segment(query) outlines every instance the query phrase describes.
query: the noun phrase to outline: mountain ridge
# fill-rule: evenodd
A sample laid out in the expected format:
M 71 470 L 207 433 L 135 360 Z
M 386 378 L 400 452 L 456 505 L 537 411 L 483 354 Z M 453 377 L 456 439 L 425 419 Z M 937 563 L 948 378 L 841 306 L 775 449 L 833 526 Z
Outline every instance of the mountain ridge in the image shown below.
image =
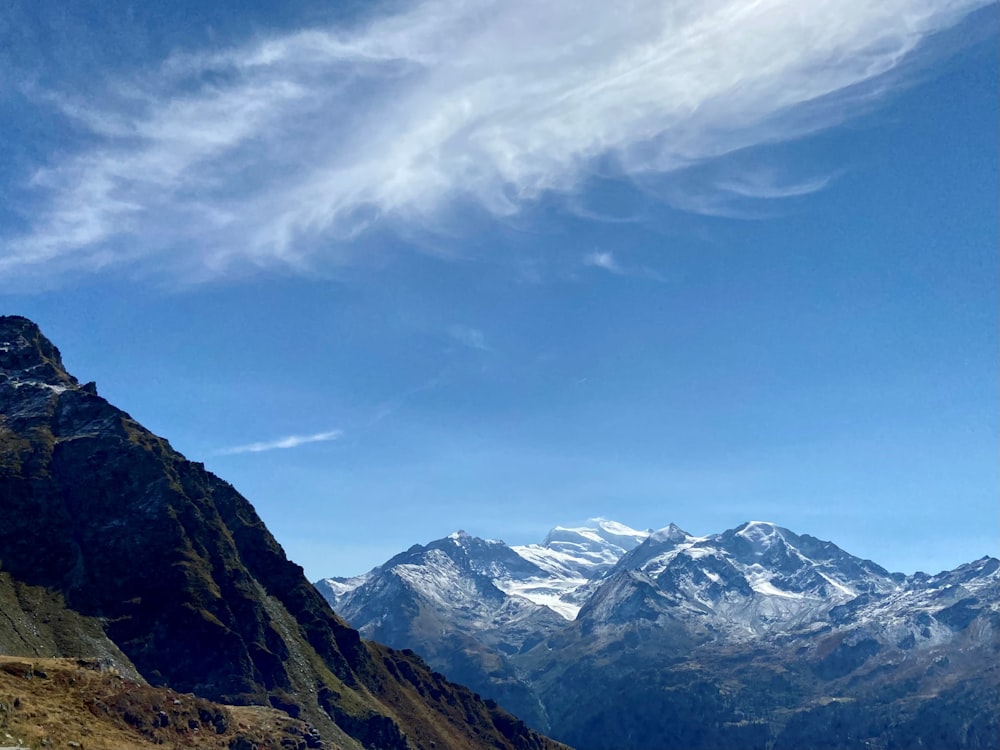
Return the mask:
M 0 560 L 26 618 L 81 618 L 104 643 L 110 659 L 124 653 L 123 669 L 135 669 L 150 683 L 229 703 L 269 705 L 311 722 L 331 747 L 438 748 L 494 747 L 537 749 L 556 746 L 505 712 L 434 672 L 416 655 L 367 642 L 335 614 L 273 538 L 249 502 L 230 485 L 182 455 L 97 394 L 93 384 L 82 385 L 65 370 L 58 350 L 28 318 L 0 315 L 0 497 L 6 521 L 0 528 Z M 50 637 L 44 647 L 54 656 L 89 656 L 94 643 Z M 36 648 L 17 627 L 0 622 L 0 642 L 29 654 Z M 44 592 L 33 598 L 22 595 L 28 590 Z
M 864 726 L 872 747 L 911 747 L 899 744 L 943 731 L 952 747 L 990 747 L 1000 728 L 987 717 L 1000 704 L 996 670 L 984 666 L 1000 654 L 1000 561 L 988 556 L 935 575 L 893 573 L 871 561 L 852 556 L 833 543 L 760 520 L 697 538 L 673 524 L 651 532 L 636 532 L 632 549 L 619 548 L 611 568 L 585 548 L 599 536 L 579 533 L 582 527 L 556 527 L 544 542 L 557 545 L 575 528 L 574 547 L 481 543 L 465 534 L 410 547 L 406 571 L 399 572 L 399 555 L 355 580 L 365 585 L 338 589 L 329 578 L 316 585 L 340 613 L 366 633 L 422 653 L 437 670 L 459 674 L 481 694 L 494 696 L 537 728 L 584 750 L 621 746 L 644 750 L 665 748 L 778 747 L 829 737 L 830 747 L 855 747 L 859 738 L 817 726 L 836 719 L 831 700 L 866 706 L 850 720 Z M 529 567 L 521 579 L 509 573 L 516 565 L 494 566 L 494 558 L 522 554 L 550 578 L 538 577 Z M 463 568 L 494 573 L 492 579 L 477 571 L 480 587 L 490 587 L 491 597 L 463 596 Z M 468 617 L 488 600 L 491 615 L 518 608 L 525 613 L 515 629 L 496 617 Z M 425 559 L 425 553 L 477 553 L 487 557 L 475 563 L 449 566 L 441 558 Z M 765 703 L 753 694 L 753 685 L 768 685 Z M 377 612 L 395 612 L 391 625 L 370 615 Z M 448 589 L 454 598 L 440 597 L 434 589 Z M 565 604 L 579 603 L 572 618 Z M 960 708 L 949 702 L 975 698 Z M 628 703 L 607 696 L 632 696 Z

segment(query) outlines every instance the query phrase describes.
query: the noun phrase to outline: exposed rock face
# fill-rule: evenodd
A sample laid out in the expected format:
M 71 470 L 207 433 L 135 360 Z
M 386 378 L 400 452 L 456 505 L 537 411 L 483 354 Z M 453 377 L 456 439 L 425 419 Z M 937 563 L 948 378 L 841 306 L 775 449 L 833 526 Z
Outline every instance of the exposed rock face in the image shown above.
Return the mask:
M 8 573 L 0 571 L 0 654 L 28 655 L 42 657 L 51 657 L 68 653 L 85 654 L 107 668 L 114 668 L 117 673 L 135 682 L 144 682 L 133 664 L 107 636 L 99 619 L 84 616 L 67 608 L 63 597 L 60 593 L 38 586 L 29 586 L 15 579 Z
M 363 626 L 364 636 L 400 648 L 414 648 L 435 667 L 453 679 L 490 696 L 537 728 L 546 726 L 540 703 L 509 657 L 538 642 L 547 633 L 562 626 L 566 620 L 548 608 L 519 597 L 509 597 L 493 581 L 525 580 L 542 575 L 542 571 L 500 542 L 479 539 L 460 532 L 425 546 L 415 545 L 365 576 L 349 581 L 321 581 L 316 585 L 338 609 Z M 338 599 L 331 593 L 338 588 L 344 594 Z
M 586 528 L 554 530 L 542 546 L 512 547 L 459 534 L 408 550 L 357 579 L 325 579 L 319 588 L 354 625 L 400 647 L 413 647 L 438 669 L 474 684 L 476 690 L 510 706 L 536 727 L 582 750 L 746 749 L 779 747 L 992 748 L 1000 743 L 1000 561 L 987 557 L 935 576 L 895 574 L 824 541 L 765 522 L 750 522 L 718 534 L 696 538 L 674 525 L 646 534 L 603 520 Z M 532 567 L 511 558 L 514 552 Z
M 62 595 L 69 610 L 102 626 L 107 638 L 150 683 L 227 702 L 269 704 L 312 721 L 330 743 L 351 747 L 480 747 L 541 748 L 553 745 L 502 711 L 432 672 L 418 657 L 365 642 L 334 613 L 272 537 L 248 501 L 230 485 L 183 456 L 66 372 L 57 349 L 26 318 L 0 317 L 0 545 L 3 570 L 19 584 Z M 91 656 L 73 652 L 84 644 L 61 643 L 64 656 Z
M 931 747 L 990 748 L 1000 742 L 1000 561 L 987 557 L 935 576 L 892 574 L 831 544 L 766 523 L 751 522 L 720 534 L 695 538 L 673 527 L 656 533 L 623 558 L 592 594 L 575 621 L 519 659 L 547 710 L 552 735 L 585 750 L 609 747 L 611 737 L 628 737 L 621 748 L 899 748 Z M 621 706 L 642 706 L 630 715 Z

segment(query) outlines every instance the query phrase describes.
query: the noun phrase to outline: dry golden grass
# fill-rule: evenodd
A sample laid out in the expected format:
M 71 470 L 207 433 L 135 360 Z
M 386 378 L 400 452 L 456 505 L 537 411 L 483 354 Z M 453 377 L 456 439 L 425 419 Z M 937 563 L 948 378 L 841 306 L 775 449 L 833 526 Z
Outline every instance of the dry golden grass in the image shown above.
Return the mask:
M 39 750 L 46 748 L 75 748 L 79 750 L 139 750 L 153 747 L 231 750 L 277 748 L 301 750 L 307 747 L 308 726 L 272 708 L 223 706 L 191 695 L 133 683 L 110 671 L 102 671 L 98 663 L 89 660 L 0 656 L 0 746 L 22 746 Z

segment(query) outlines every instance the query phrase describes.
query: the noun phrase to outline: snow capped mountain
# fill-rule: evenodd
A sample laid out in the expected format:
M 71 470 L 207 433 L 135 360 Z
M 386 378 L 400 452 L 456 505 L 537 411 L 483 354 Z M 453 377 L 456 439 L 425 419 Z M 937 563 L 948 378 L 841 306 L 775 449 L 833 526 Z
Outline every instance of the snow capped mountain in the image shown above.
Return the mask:
M 466 626 L 481 629 L 502 628 L 509 619 L 519 620 L 543 607 L 521 598 L 514 602 L 493 582 L 536 578 L 544 574 L 542 570 L 517 554 L 503 542 L 472 537 L 462 530 L 423 546 L 416 545 L 392 558 L 383 565 L 363 575 L 348 579 L 328 578 L 316 583 L 321 592 L 335 608 L 351 621 L 358 621 L 363 633 L 372 634 L 380 631 L 382 625 L 390 615 L 393 601 L 385 601 L 388 592 L 395 596 L 401 586 L 426 607 L 452 613 Z M 551 617 L 551 613 L 539 613 L 543 617 Z M 383 606 L 384 612 L 376 611 Z
M 589 578 L 594 577 L 594 570 L 602 572 L 613 567 L 626 552 L 636 547 L 649 536 L 650 531 L 638 531 L 619 523 L 601 518 L 587 520 L 586 525 L 575 527 L 556 526 L 550 531 L 541 545 L 530 545 L 513 548 L 521 555 L 529 558 L 533 556 L 550 563 L 554 570 L 564 569 L 582 573 Z
M 455 575 L 474 575 L 486 577 L 500 591 L 550 609 L 566 620 L 574 619 L 595 581 L 608 571 L 629 551 L 636 548 L 651 532 L 636 530 L 618 522 L 596 517 L 579 526 L 555 526 L 541 544 L 508 547 L 503 541 L 479 539 L 459 530 L 422 548 L 417 545 L 370 572 L 356 577 L 323 579 L 315 584 L 335 609 L 346 613 L 352 610 L 352 593 L 379 573 L 399 566 L 428 564 L 437 574 L 412 583 L 433 598 L 443 598 L 434 591 L 453 585 L 451 575 L 442 570 L 440 560 L 436 563 L 425 558 L 429 550 L 439 550 L 453 562 Z M 402 569 L 400 575 L 416 577 L 412 570 Z
M 601 518 L 587 520 L 586 525 L 573 527 L 555 526 L 540 545 L 513 546 L 514 551 L 541 571 L 538 575 L 501 577 L 494 583 L 510 595 L 523 597 L 537 604 L 547 606 L 568 620 L 573 620 L 592 589 L 591 584 L 605 574 L 629 551 L 637 547 L 649 535 L 649 531 L 638 531 L 620 523 Z
M 648 617 L 689 618 L 692 631 L 708 637 L 723 631 L 730 637 L 750 637 L 815 621 L 835 606 L 863 594 L 897 591 L 905 577 L 891 574 L 872 562 L 853 557 L 834 545 L 766 522 L 752 521 L 724 533 L 695 538 L 673 524 L 654 533 L 620 560 L 614 571 L 631 575 L 612 575 L 599 588 L 624 587 L 627 591 L 595 595 L 584 616 L 591 621 L 609 623 L 622 620 L 622 612 L 606 603 L 633 599 L 641 589 Z
M 924 746 L 922 736 L 964 738 L 965 726 L 993 715 L 1000 636 L 1000 560 L 985 558 L 937 575 L 891 573 L 828 542 L 764 521 L 751 521 L 720 533 L 695 536 L 672 524 L 656 531 L 641 531 L 601 518 L 583 524 L 553 528 L 542 543 L 515 547 L 458 532 L 423 546 L 416 545 L 361 577 L 323 580 L 316 584 L 341 615 L 365 634 L 399 648 L 414 648 L 434 668 L 496 700 L 537 728 L 581 748 L 615 746 L 642 748 L 663 746 L 668 736 L 675 747 L 762 747 L 764 730 L 777 747 L 797 747 L 831 721 L 847 727 L 862 719 L 874 747 Z M 841 697 L 859 713 L 847 719 L 836 714 Z M 997 733 L 991 723 L 980 734 L 988 744 Z M 831 747 L 856 746 L 847 735 Z M 908 740 L 892 734 L 905 724 Z M 944 729 L 934 716 L 953 717 Z M 705 715 L 714 717 L 706 735 Z M 763 703 L 758 686 L 768 685 Z
M 868 637 L 904 650 L 935 647 L 948 642 L 958 632 L 962 631 L 977 619 L 981 619 L 976 638 L 988 642 L 1000 635 L 1000 560 L 986 557 L 933 576 L 918 574 L 910 578 L 905 584 L 883 595 L 864 594 L 830 609 L 829 620 L 838 629 L 863 633 Z
M 543 579 L 547 572 L 500 541 L 481 539 L 460 531 L 425 545 L 416 545 L 365 574 L 350 579 L 328 578 L 315 584 L 334 609 L 366 636 L 394 647 L 416 649 L 434 668 L 480 692 L 496 696 L 509 709 L 537 725 L 545 725 L 537 701 L 509 657 L 531 647 L 566 623 L 562 615 L 528 597 L 508 594 L 502 584 Z
M 581 526 L 555 526 L 541 544 L 511 548 L 501 541 L 481 539 L 459 531 L 424 545 L 415 545 L 365 574 L 350 578 L 326 578 L 315 585 L 340 615 L 368 637 L 398 648 L 414 648 L 436 669 L 484 694 L 493 696 L 514 713 L 535 726 L 548 726 L 544 711 L 514 659 L 572 621 L 595 584 L 628 551 L 637 547 L 649 534 L 606 519 L 592 519 Z

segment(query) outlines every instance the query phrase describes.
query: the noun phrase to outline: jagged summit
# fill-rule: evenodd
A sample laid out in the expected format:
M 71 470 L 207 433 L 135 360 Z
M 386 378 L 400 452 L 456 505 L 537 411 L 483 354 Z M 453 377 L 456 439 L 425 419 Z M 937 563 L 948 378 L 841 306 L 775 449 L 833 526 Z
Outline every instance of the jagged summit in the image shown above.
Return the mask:
M 505 545 L 502 541 L 491 539 L 486 539 L 474 536 L 463 529 L 460 529 L 449 534 L 445 539 L 449 540 L 458 545 L 484 545 L 488 546 Z
M 690 538 L 690 535 L 674 523 L 670 523 L 669 525 L 652 533 L 649 537 L 651 543 L 674 543 L 686 541 Z
M 0 609 L 0 644 L 5 652 L 38 655 L 40 642 L 52 656 L 87 657 L 106 654 L 123 674 L 141 675 L 149 683 L 223 702 L 271 706 L 311 722 L 327 746 L 352 750 L 377 746 L 387 750 L 493 748 L 536 750 L 555 745 L 469 690 L 445 681 L 416 656 L 364 641 L 333 612 L 282 549 L 247 500 L 228 483 L 173 450 L 170 445 L 66 372 L 57 348 L 26 317 L 0 317 Z
M 778 539 L 785 540 L 785 534 L 789 533 L 787 529 L 782 528 L 771 522 L 763 521 L 749 521 L 737 527 L 734 531 L 736 535 L 740 536 L 754 544 L 768 544 L 773 542 Z
M 0 317 L 0 377 L 5 377 L 16 384 L 29 382 L 56 387 L 77 387 L 78 381 L 65 370 L 60 353 L 56 346 L 43 335 L 37 324 L 25 317 L 13 315 Z
M 785 529 L 770 521 L 750 520 L 736 527 L 737 533 L 750 533 L 769 534 L 779 533 Z

